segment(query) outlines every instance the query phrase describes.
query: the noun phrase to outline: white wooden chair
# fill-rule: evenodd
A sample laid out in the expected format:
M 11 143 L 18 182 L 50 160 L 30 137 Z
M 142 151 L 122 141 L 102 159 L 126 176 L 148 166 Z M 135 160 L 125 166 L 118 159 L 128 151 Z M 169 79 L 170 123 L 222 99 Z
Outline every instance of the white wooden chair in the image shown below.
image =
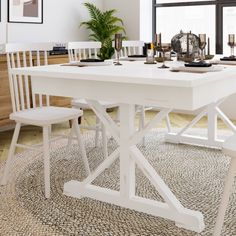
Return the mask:
M 232 190 L 232 188 L 236 174 L 236 135 L 235 135 L 226 140 L 223 146 L 223 152 L 230 157 L 231 157 L 231 160 L 228 172 L 226 179 L 223 195 L 221 201 L 217 218 L 213 236 L 220 236 L 221 234 L 222 229 L 224 221 L 224 219 L 228 204 L 230 195 Z
M 99 42 L 93 42 L 89 41 L 85 42 L 80 41 L 82 42 L 69 42 L 68 44 L 68 48 L 69 60 L 72 61 L 78 61 L 78 60 L 91 58 L 93 57 L 97 59 L 98 57 L 98 53 L 101 47 L 101 43 Z M 97 117 L 96 118 L 96 123 L 95 127 L 81 125 L 81 128 L 93 130 L 95 130 L 95 146 L 98 146 L 99 135 L 100 131 L 102 135 L 103 151 L 105 158 L 108 156 L 107 145 L 107 140 L 106 131 L 104 125 L 103 126 Z M 83 110 L 84 109 L 91 109 L 85 100 L 86 99 L 73 99 L 72 102 L 72 107 L 75 108 Z M 99 100 L 100 104 L 104 107 L 104 110 L 108 110 L 107 109 L 119 107 L 119 104 L 114 102 L 100 101 Z
M 69 60 L 72 61 L 78 61 L 82 59 L 85 59 L 92 58 L 92 56 L 97 59 L 98 57 L 98 53 L 101 47 L 101 43 L 99 42 L 85 41 L 82 41 L 78 42 L 69 42 L 68 44 L 68 48 Z
M 120 55 L 122 57 L 126 57 L 132 55 L 142 55 L 143 53 L 144 42 L 142 41 L 132 41 L 126 40 L 128 41 L 123 41 L 122 44 L 122 49 Z M 115 55 L 116 56 L 117 56 L 116 52 Z
M 46 43 L 39 43 L 37 44 L 7 44 L 6 49 L 8 65 L 10 90 L 12 103 L 13 112 L 10 116 L 10 119 L 15 121 L 16 125 L 10 148 L 9 153 L 1 183 L 3 185 L 7 184 L 8 176 L 16 147 L 20 147 L 32 149 L 39 149 L 35 146 L 30 147 L 22 144 L 18 144 L 17 142 L 21 126 L 23 124 L 38 126 L 43 128 L 43 146 L 44 170 L 45 192 L 45 197 L 50 198 L 50 144 L 51 126 L 58 123 L 72 121 L 72 129 L 74 134 L 76 134 L 78 143 L 81 150 L 83 159 L 87 173 L 89 174 L 90 172 L 89 166 L 78 123 L 78 118 L 84 113 L 77 109 L 49 106 L 49 97 L 41 94 L 35 95 L 31 89 L 31 79 L 27 76 L 15 76 L 12 72 L 12 68 L 24 67 L 38 65 L 36 66 L 47 65 L 48 61 L 47 55 L 47 51 L 52 48 L 52 44 Z M 68 144 L 71 144 L 72 135 L 71 133 Z M 33 63 L 35 59 L 36 63 Z

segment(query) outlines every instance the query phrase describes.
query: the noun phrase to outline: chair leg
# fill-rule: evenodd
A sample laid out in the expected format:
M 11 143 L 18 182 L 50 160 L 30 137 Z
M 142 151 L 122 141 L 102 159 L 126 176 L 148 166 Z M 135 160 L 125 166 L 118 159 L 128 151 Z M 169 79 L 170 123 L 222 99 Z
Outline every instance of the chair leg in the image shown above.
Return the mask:
M 50 158 L 49 141 L 49 128 L 48 126 L 44 126 L 43 129 L 43 149 L 44 167 L 44 172 L 45 196 L 46 198 L 50 198 Z
M 166 123 L 169 134 L 172 130 L 170 120 L 169 115 L 167 115 L 166 118 Z
M 66 149 L 66 153 L 65 158 L 68 159 L 69 154 L 71 147 L 73 139 L 74 131 L 73 127 L 71 127 L 70 133 L 68 137 L 68 141 Z M 70 121 L 72 125 L 72 121 L 70 119 Z
M 226 179 L 224 190 L 222 198 L 220 205 L 218 214 L 215 227 L 213 236 L 220 236 L 221 234 L 222 229 L 224 221 L 224 219 L 227 207 L 229 200 L 230 195 L 232 188 L 232 187 L 234 180 L 236 169 L 236 159 L 232 157 L 228 173 Z
M 102 125 L 102 142 L 103 148 L 104 158 L 106 159 L 108 156 L 107 141 L 106 129 L 104 125 Z
M 72 126 L 77 137 L 78 143 L 82 153 L 82 156 L 84 163 L 86 171 L 86 172 L 89 176 L 90 172 L 90 169 L 86 153 L 85 147 L 83 142 L 82 137 L 79 126 L 77 122 L 77 119 L 75 119 L 72 121 L 73 125 Z
M 49 128 L 49 140 L 51 138 L 52 134 L 52 126 L 53 125 L 49 126 L 48 130 Z
M 16 146 L 18 139 L 21 126 L 21 123 L 16 123 L 16 124 L 12 140 L 11 145 L 9 151 L 8 158 L 6 163 L 5 168 L 1 182 L 1 185 L 5 185 L 7 184 L 9 171 L 11 167 L 12 161 L 15 151 Z
M 98 117 L 96 115 L 96 123 L 95 138 L 95 147 L 98 147 L 99 134 L 101 123 Z
M 120 107 L 118 107 L 117 110 L 116 118 L 115 118 L 118 123 L 120 120 Z
M 143 130 L 145 125 L 145 107 L 144 106 L 140 106 L 141 112 L 140 110 L 139 125 L 139 131 Z M 145 137 L 143 137 L 142 141 L 142 145 L 145 146 Z

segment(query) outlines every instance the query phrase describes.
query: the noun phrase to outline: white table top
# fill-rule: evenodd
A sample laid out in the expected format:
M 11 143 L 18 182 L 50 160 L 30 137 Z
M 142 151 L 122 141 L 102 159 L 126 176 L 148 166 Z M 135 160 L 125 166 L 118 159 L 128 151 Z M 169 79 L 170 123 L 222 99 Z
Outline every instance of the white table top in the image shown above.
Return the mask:
M 48 77 L 66 78 L 71 79 L 97 81 L 106 82 L 127 83 L 132 84 L 155 85 L 167 86 L 182 87 L 195 87 L 200 85 L 214 82 L 218 80 L 226 79 L 235 79 L 236 75 L 236 67 L 232 66 L 227 66 L 223 71 L 219 72 L 197 73 L 172 72 L 168 69 L 160 69 L 156 68 L 161 64 L 153 65 L 146 65 L 142 62 L 128 62 L 122 61 L 123 66 L 112 66 L 114 65 L 107 66 L 85 67 L 67 66 L 53 65 L 37 67 L 22 68 L 18 69 L 13 69 L 14 73 L 19 74 L 25 74 L 33 76 Z M 179 62 L 166 62 L 170 66 L 183 65 L 183 63 Z
M 185 110 L 194 110 L 236 93 L 236 66 L 226 66 L 224 70 L 219 72 L 198 73 L 172 72 L 168 69 L 157 69 L 160 64 L 154 65 L 145 65 L 144 62 L 128 62 L 122 61 L 123 66 L 116 66 L 112 65 L 108 66 L 81 67 L 71 66 L 51 65 L 47 66 L 13 69 L 13 73 L 17 74 L 30 75 L 32 79 L 33 91 L 37 93 L 60 96 L 110 101 L 114 102 L 147 105 Z M 184 65 L 180 62 L 167 62 L 167 65 L 172 66 Z

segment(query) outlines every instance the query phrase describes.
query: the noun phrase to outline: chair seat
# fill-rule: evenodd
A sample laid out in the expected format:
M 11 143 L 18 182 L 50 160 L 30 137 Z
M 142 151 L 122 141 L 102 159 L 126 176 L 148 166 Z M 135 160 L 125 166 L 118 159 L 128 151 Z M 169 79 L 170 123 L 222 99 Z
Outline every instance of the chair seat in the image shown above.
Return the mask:
M 90 109 L 90 107 L 86 101 L 85 99 L 73 99 L 71 104 L 72 104 L 73 107 L 75 107 L 83 109 Z M 117 107 L 119 106 L 119 103 L 110 102 L 106 101 L 99 101 L 100 104 L 106 109 Z
M 236 158 L 236 135 L 234 135 L 232 136 L 226 140 L 224 144 L 223 145 L 223 151 L 225 154 L 230 156 L 231 157 Z
M 63 122 L 77 118 L 83 115 L 83 111 L 77 109 L 60 107 L 46 106 L 44 107 L 40 107 L 24 110 L 17 112 L 13 113 L 10 115 L 10 119 L 15 121 L 17 122 L 34 125 L 39 126 L 45 125 L 49 125 Z

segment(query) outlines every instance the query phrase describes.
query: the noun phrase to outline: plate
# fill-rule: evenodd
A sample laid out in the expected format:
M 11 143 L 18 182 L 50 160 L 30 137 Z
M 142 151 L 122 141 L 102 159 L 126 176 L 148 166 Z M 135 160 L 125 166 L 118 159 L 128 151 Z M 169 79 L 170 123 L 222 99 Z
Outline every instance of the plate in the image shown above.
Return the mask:
M 113 62 L 110 60 L 102 62 L 77 62 L 77 66 L 106 66 L 113 65 Z
M 175 72 L 182 72 L 199 73 L 214 72 L 218 72 L 223 70 L 224 68 L 223 66 L 219 66 L 203 67 L 190 67 L 180 66 L 178 67 L 172 67 L 170 70 L 170 71 Z
M 76 66 L 80 67 L 93 66 L 106 66 L 113 65 L 113 61 L 111 60 L 106 60 L 108 61 L 100 62 L 84 62 L 76 61 L 72 61 L 69 63 L 61 64 L 61 66 Z
M 228 65 L 236 65 L 236 61 L 225 61 L 217 60 L 213 60 L 209 62 L 213 64 Z
M 146 57 L 123 57 L 119 59 L 121 60 L 119 61 L 146 61 Z
M 222 61 L 236 61 L 236 58 L 234 57 L 224 57 L 219 59 Z

